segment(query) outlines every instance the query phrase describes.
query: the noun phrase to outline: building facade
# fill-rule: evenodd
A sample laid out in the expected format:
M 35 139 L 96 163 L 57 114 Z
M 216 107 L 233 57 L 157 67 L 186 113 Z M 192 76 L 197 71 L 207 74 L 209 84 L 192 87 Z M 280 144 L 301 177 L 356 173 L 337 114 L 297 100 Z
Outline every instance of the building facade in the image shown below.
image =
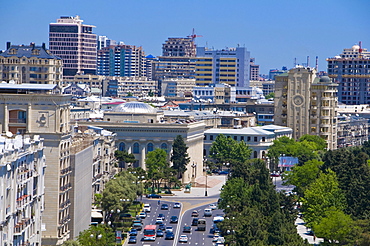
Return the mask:
M 70 189 L 72 188 L 71 177 L 70 153 L 71 137 L 69 123 L 69 110 L 71 99 L 71 95 L 61 95 L 57 85 L 11 84 L 0 84 L 0 117 L 1 131 L 5 133 L 7 132 L 23 134 L 37 134 L 44 139 L 44 153 L 47 163 L 47 167 L 45 170 L 45 199 L 42 226 L 42 245 L 60 245 L 70 237 L 70 230 L 69 226 L 70 220 Z
M 162 46 L 162 56 L 171 57 L 195 57 L 196 55 L 196 46 L 193 39 L 189 37 L 185 38 L 168 38 Z
M 316 135 L 321 137 L 326 140 L 328 149 L 337 149 L 336 138 L 336 127 L 337 115 L 336 111 L 337 101 L 337 85 L 331 81 L 328 77 L 316 77 L 316 70 L 308 67 L 298 66 L 295 68 L 291 69 L 286 73 L 275 77 L 275 117 L 274 121 L 276 125 L 286 126 L 293 129 L 293 138 L 297 140 L 305 134 Z
M 202 86 L 224 83 L 234 86 L 243 87 L 249 87 L 250 75 L 250 52 L 244 47 L 231 48 L 220 50 L 215 50 L 204 47 L 197 47 L 197 54 L 195 76 L 197 85 Z
M 96 26 L 84 24 L 78 15 L 75 17 L 63 16 L 58 19 L 56 23 L 50 23 L 49 28 L 49 48 L 52 54 L 53 54 L 63 59 L 63 77 L 71 77 L 77 74 L 96 74 L 97 58 L 97 36 L 93 32 L 93 28 Z
M 60 84 L 62 79 L 63 65 L 62 59 L 50 53 L 46 48 L 44 43 L 42 46 L 36 46 L 33 42 L 29 45 L 12 45 L 9 41 L 7 44 L 7 48 L 4 52 L 0 53 L 0 81 L 8 82 L 13 81 L 18 84 L 22 83 L 43 84 Z
M 163 96 L 168 97 L 185 97 L 185 95 L 193 95 L 193 88 L 195 85 L 195 79 L 188 79 L 172 78 L 170 79 L 164 79 L 161 84 L 162 88 L 161 87 L 162 94 Z
M 346 114 L 342 114 L 338 116 L 337 129 L 337 134 L 338 138 L 337 143 L 339 148 L 354 146 L 362 146 L 364 142 L 369 140 L 369 123 L 368 119 L 361 117 L 357 115 Z
M 253 81 L 258 81 L 259 79 L 259 74 L 260 66 L 256 64 L 255 63 L 255 58 L 251 58 L 250 61 L 250 80 Z
M 338 101 L 348 105 L 370 104 L 370 53 L 366 49 L 362 49 L 359 45 L 355 45 L 350 49 L 344 49 L 343 53 L 336 57 L 326 59 L 328 63 L 328 76 L 333 79 L 334 82 L 338 84 Z
M 32 246 L 41 245 L 42 226 L 42 222 L 44 207 L 44 178 L 46 165 L 44 156 L 43 141 L 39 136 L 25 137 L 18 135 L 13 137 L 7 136 L 0 136 L 0 180 L 1 184 L 0 193 L 0 222 L 1 226 L 0 237 L 0 244 L 6 246 L 17 246 L 28 245 Z
M 111 45 L 98 50 L 97 67 L 97 75 L 114 76 L 118 76 L 122 77 L 129 76 L 135 76 L 137 77 L 144 76 L 145 72 L 145 56 L 144 51 L 141 46 L 139 47 L 132 45 Z

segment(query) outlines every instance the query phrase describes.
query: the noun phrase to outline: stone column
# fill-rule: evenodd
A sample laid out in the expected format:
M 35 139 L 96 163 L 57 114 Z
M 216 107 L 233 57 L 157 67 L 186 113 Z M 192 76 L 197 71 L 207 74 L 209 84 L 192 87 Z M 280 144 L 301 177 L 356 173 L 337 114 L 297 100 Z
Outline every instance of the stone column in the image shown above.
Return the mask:
M 9 121 L 9 115 L 8 108 L 6 104 L 4 104 L 4 122 L 3 131 L 5 134 L 8 130 L 9 131 L 8 125 Z
M 29 103 L 27 107 L 27 127 L 26 132 L 28 133 L 32 131 L 31 126 L 32 116 L 31 118 L 32 113 L 31 104 Z
M 146 155 L 146 146 L 145 142 L 140 140 L 141 144 L 140 142 L 140 165 L 145 171 L 146 169 L 145 161 Z

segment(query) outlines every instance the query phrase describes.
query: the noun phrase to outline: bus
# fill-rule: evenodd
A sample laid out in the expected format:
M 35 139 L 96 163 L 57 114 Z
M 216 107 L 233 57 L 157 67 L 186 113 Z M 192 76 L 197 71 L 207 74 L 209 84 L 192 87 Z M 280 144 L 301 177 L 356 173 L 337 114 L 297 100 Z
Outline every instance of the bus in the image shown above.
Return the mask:
M 155 241 L 156 237 L 156 230 L 157 226 L 155 225 L 146 225 L 144 228 L 144 236 L 143 240 L 146 241 Z
M 198 220 L 197 229 L 199 231 L 205 231 L 206 229 L 206 220 L 204 219 L 200 219 Z

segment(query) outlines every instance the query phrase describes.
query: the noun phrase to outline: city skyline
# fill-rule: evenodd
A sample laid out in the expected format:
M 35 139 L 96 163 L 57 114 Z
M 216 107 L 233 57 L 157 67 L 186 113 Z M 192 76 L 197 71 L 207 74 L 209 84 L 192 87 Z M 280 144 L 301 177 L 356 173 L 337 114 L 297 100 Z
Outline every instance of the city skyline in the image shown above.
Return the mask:
M 30 2 L 15 0 L 3 5 L 0 20 L 0 27 L 2 31 L 0 38 L 0 50 L 6 50 L 6 41 L 15 44 L 28 44 L 34 41 L 38 46 L 45 42 L 48 48 L 48 32 L 49 24 L 54 22 L 61 16 L 80 16 L 84 23 L 96 26 L 95 33 L 131 45 L 142 46 L 146 55 L 158 56 L 162 54 L 162 45 L 168 37 L 185 37 L 191 34 L 194 27 L 196 34 L 203 36 L 196 38 L 196 46 L 220 49 L 240 46 L 246 48 L 255 59 L 255 63 L 261 65 L 260 73 L 268 74 L 269 69 L 281 69 L 282 66 L 293 68 L 295 57 L 298 64 L 306 63 L 308 55 L 310 59 L 309 66 L 315 67 L 315 57 L 319 56 L 319 70 L 326 71 L 327 63 L 325 59 L 340 54 L 344 48 L 349 48 L 361 41 L 364 48 L 370 48 L 370 34 L 365 30 L 370 23 L 366 10 L 370 7 L 370 2 L 362 0 L 349 1 L 321 1 L 299 2 L 286 0 L 278 1 L 200 1 L 190 0 L 183 4 L 179 2 L 166 0 L 153 2 L 144 0 L 134 1 L 110 1 L 106 3 L 95 1 L 72 1 L 68 0 L 59 2 L 40 0 Z

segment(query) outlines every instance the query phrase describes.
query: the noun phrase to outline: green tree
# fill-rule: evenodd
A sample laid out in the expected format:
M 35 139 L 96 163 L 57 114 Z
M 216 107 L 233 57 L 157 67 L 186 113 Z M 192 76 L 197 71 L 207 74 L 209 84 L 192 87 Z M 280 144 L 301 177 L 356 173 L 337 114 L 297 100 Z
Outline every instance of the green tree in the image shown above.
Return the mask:
M 265 100 L 266 99 L 274 98 L 275 97 L 275 93 L 273 92 L 269 93 L 269 94 L 265 96 Z
M 132 92 L 128 92 L 127 95 L 127 97 L 132 97 L 133 96 Z
M 96 226 L 90 226 L 90 228 L 81 232 L 80 233 L 78 237 L 78 241 L 81 245 L 86 246 L 111 246 L 115 245 L 115 236 L 113 230 L 109 227 L 105 225 L 98 225 Z
M 132 174 L 126 171 L 123 172 L 121 172 L 112 179 L 107 183 L 103 192 L 102 203 L 102 208 L 106 211 L 117 211 L 118 208 L 121 211 L 126 211 L 128 207 L 136 199 L 138 191 L 138 187 L 135 182 L 137 178 Z M 125 202 L 122 200 L 125 199 Z M 129 200 L 129 202 L 126 201 Z
M 124 168 L 125 166 L 125 164 L 127 164 L 129 165 L 135 162 L 136 162 L 135 156 L 131 153 L 128 153 L 125 149 L 125 151 L 116 150 L 114 154 L 116 159 L 119 161 L 119 166 L 120 168 Z
M 167 160 L 167 154 L 165 150 L 157 148 L 157 149 L 148 153 L 145 161 L 148 177 L 151 180 L 152 184 L 153 192 L 155 187 L 157 188 L 158 192 L 160 192 L 160 185 L 165 178 L 167 178 L 165 174 L 166 174 L 169 167 L 169 164 Z
M 62 245 L 63 246 L 81 246 L 81 244 L 77 241 L 71 240 L 67 240 L 69 241 L 65 241 Z
M 338 181 L 336 175 L 333 171 L 329 169 L 326 173 L 320 173 L 319 177 L 305 190 L 304 194 L 304 198 L 302 198 L 304 211 L 305 221 L 310 228 L 318 224 L 322 219 L 326 211 L 333 210 L 343 210 L 346 206 L 345 199 L 344 195 L 342 191 L 339 187 Z
M 272 145 L 270 147 L 267 156 L 269 157 L 271 164 L 273 170 L 278 170 L 279 157 L 282 155 L 291 156 L 295 156 L 297 146 L 295 140 L 291 138 L 284 136 L 274 140 Z
M 305 191 L 310 185 L 312 183 L 317 179 L 320 173 L 320 168 L 323 164 L 323 162 L 316 160 L 309 160 L 311 161 L 307 161 L 304 165 L 300 166 L 296 166 L 292 168 L 292 171 L 288 171 L 283 174 L 283 178 L 286 182 L 284 183 L 289 184 L 290 184 L 295 186 L 295 190 L 299 196 L 303 196 Z
M 314 135 L 309 135 L 307 134 L 300 137 L 299 142 L 303 142 L 305 141 L 313 144 L 312 149 L 317 151 L 320 150 L 324 151 L 327 147 L 327 145 L 326 141 L 322 138 L 318 136 Z
M 312 227 L 316 235 L 323 238 L 327 241 L 332 244 L 338 244 L 343 245 L 349 241 L 349 237 L 353 229 L 354 223 L 350 216 L 345 214 L 342 210 L 327 210 L 323 218 L 317 223 Z M 350 245 L 354 245 L 352 241 Z
M 187 169 L 187 166 L 190 161 L 190 157 L 189 157 L 187 152 L 188 148 L 182 136 L 181 135 L 177 135 L 172 146 L 173 151 L 172 152 L 171 159 L 170 159 L 173 165 L 172 167 L 177 173 L 177 177 L 179 180 Z

